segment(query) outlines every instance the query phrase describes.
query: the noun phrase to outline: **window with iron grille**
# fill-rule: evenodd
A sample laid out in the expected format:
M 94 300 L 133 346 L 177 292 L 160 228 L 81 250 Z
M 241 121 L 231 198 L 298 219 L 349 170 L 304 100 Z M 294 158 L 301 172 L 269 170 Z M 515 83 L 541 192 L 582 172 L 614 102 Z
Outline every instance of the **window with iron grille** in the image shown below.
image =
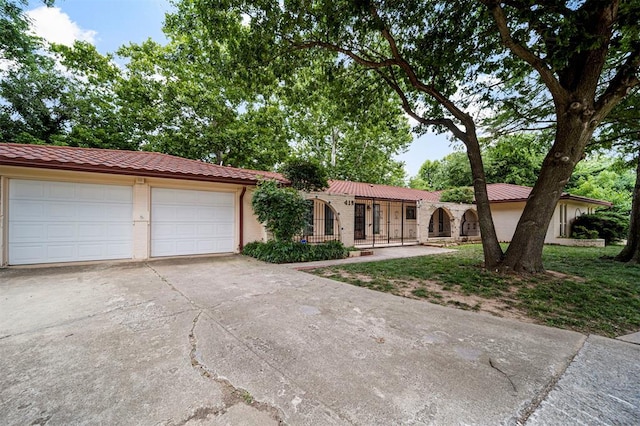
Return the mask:
M 313 236 L 314 232 L 314 201 L 312 200 L 307 200 L 306 227 L 305 225 L 304 235 L 309 236 Z
M 330 236 L 334 235 L 334 213 L 330 206 L 326 203 L 324 206 L 324 234 L 328 236 Z
M 376 234 L 380 234 L 380 219 L 381 215 L 380 204 L 374 204 L 373 207 L 373 233 Z
M 416 207 L 414 206 L 406 206 L 406 219 L 409 220 L 415 220 L 416 218 Z

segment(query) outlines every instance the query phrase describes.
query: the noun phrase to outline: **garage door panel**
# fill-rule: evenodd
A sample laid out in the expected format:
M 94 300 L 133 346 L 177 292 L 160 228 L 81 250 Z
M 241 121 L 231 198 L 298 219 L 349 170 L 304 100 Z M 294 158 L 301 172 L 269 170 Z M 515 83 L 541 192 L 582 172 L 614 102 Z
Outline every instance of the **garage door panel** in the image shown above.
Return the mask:
M 234 194 L 203 191 L 167 189 L 163 188 L 152 188 L 151 231 L 151 255 L 155 257 L 160 256 L 200 254 L 230 252 L 234 251 L 235 198 Z M 223 234 L 217 231 L 224 228 Z
M 10 217 L 19 217 L 23 220 L 27 220 L 31 219 L 34 220 L 39 221 L 46 216 L 45 206 L 44 203 L 37 201 L 31 201 L 21 200 L 13 200 L 9 205 L 9 213 Z
M 215 228 L 215 234 L 219 237 L 232 237 L 234 229 L 231 227 L 225 224 L 217 224 Z
M 42 218 L 42 220 L 48 220 L 53 219 L 58 220 L 75 221 L 78 215 L 76 209 L 81 208 L 77 204 L 74 209 L 70 208 L 70 203 L 55 203 L 51 203 L 45 204 L 45 217 Z
M 74 224 L 48 224 L 46 227 L 46 232 L 41 235 L 46 235 L 46 239 L 49 241 L 72 241 L 78 237 L 76 232 L 77 228 Z
M 9 264 L 22 264 L 132 258 L 133 201 L 132 187 L 74 183 L 66 182 L 31 181 L 15 180 L 11 179 L 9 185 Z
M 12 237 L 11 236 L 12 241 L 25 242 L 35 242 L 39 241 L 46 232 L 46 228 L 44 224 L 40 224 L 34 223 L 30 224 L 26 224 L 11 224 L 9 228 L 9 233 Z
M 29 199 L 34 198 L 41 198 L 45 195 L 45 191 L 43 183 L 39 181 L 26 181 L 12 180 L 10 188 L 10 199 L 18 199 L 25 198 Z

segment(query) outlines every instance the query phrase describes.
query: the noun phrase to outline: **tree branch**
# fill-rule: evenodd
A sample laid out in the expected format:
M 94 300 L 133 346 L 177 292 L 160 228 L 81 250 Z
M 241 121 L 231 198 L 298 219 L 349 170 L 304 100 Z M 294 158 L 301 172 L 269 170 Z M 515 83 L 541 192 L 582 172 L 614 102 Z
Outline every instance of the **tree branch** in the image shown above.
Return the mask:
M 524 46 L 516 42 L 513 38 L 507 24 L 507 19 L 499 2 L 494 0 L 480 0 L 483 4 L 487 6 L 491 12 L 500 34 L 502 41 L 507 48 L 518 57 L 526 62 L 530 65 L 538 72 L 545 84 L 554 96 L 566 96 L 567 94 L 556 78 L 551 70 L 544 61 Z
M 610 82 L 606 90 L 598 99 L 595 104 L 595 113 L 593 119 L 598 122 L 608 115 L 608 114 L 626 95 L 630 93 L 632 89 L 640 84 L 640 80 L 637 74 L 640 67 L 640 42 L 636 42 L 631 53 L 626 60 L 618 69 L 617 73 Z
M 384 81 L 397 93 L 401 100 L 404 111 L 410 116 L 423 125 L 430 125 L 437 126 L 441 125 L 447 127 L 457 138 L 466 143 L 467 137 L 466 133 L 457 127 L 455 123 L 450 119 L 443 118 L 437 119 L 429 119 L 425 118 L 414 111 L 408 99 L 391 71 L 391 77 L 383 73 L 381 69 L 377 69 L 375 70 Z

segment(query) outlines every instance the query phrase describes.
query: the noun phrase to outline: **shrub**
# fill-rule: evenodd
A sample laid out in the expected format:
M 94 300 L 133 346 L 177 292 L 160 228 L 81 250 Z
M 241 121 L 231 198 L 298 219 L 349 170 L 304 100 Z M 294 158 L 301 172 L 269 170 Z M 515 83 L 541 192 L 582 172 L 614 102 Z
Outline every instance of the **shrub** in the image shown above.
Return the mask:
M 575 239 L 595 239 L 599 238 L 598 231 L 594 230 L 590 230 L 583 226 L 576 226 L 574 225 L 572 229 L 572 233 L 571 237 Z
M 308 209 L 307 201 L 293 188 L 282 188 L 274 181 L 263 181 L 258 186 L 252 198 L 252 207 L 257 216 L 258 220 L 265 225 L 266 229 L 271 232 L 274 238 L 279 241 L 291 241 L 295 235 L 301 234 L 306 224 L 306 217 Z
M 572 236 L 576 235 L 576 231 L 581 232 L 595 232 L 601 238 L 605 239 L 605 243 L 608 245 L 616 241 L 626 238 L 629 224 L 629 217 L 625 215 L 610 210 L 606 210 L 590 214 L 585 214 L 576 218 L 572 226 Z M 580 231 L 582 227 L 586 231 Z
M 305 244 L 300 242 L 286 241 L 277 241 L 273 240 L 266 242 L 259 242 L 259 241 L 248 243 L 243 250 L 243 254 L 264 261 L 272 263 L 285 263 L 306 262 L 322 260 L 339 259 L 344 258 L 348 256 L 348 250 L 340 241 L 332 241 L 319 244 Z
M 440 202 L 450 202 L 470 204 L 474 201 L 474 194 L 472 189 L 468 187 L 456 187 L 443 191 L 440 198 Z

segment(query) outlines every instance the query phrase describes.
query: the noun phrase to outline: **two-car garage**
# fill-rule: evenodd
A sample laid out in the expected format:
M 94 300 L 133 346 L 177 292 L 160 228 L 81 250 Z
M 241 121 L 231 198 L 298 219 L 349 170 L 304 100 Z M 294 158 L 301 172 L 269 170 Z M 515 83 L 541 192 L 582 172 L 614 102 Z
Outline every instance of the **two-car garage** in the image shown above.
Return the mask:
M 13 265 L 98 260 L 133 259 L 134 231 L 134 199 L 133 186 L 113 185 L 22 179 L 8 179 L 8 264 Z M 231 192 L 223 192 L 161 188 L 150 188 L 150 194 L 143 202 L 150 203 L 149 234 L 150 257 L 221 253 L 233 252 L 235 248 L 235 195 Z
M 107 260 L 144 260 L 154 257 L 181 256 L 231 253 L 238 252 L 245 242 L 266 239 L 266 232 L 251 210 L 251 190 L 265 177 L 287 183 L 278 173 L 242 169 L 148 151 L 132 151 L 62 146 L 0 143 L 0 266 Z

